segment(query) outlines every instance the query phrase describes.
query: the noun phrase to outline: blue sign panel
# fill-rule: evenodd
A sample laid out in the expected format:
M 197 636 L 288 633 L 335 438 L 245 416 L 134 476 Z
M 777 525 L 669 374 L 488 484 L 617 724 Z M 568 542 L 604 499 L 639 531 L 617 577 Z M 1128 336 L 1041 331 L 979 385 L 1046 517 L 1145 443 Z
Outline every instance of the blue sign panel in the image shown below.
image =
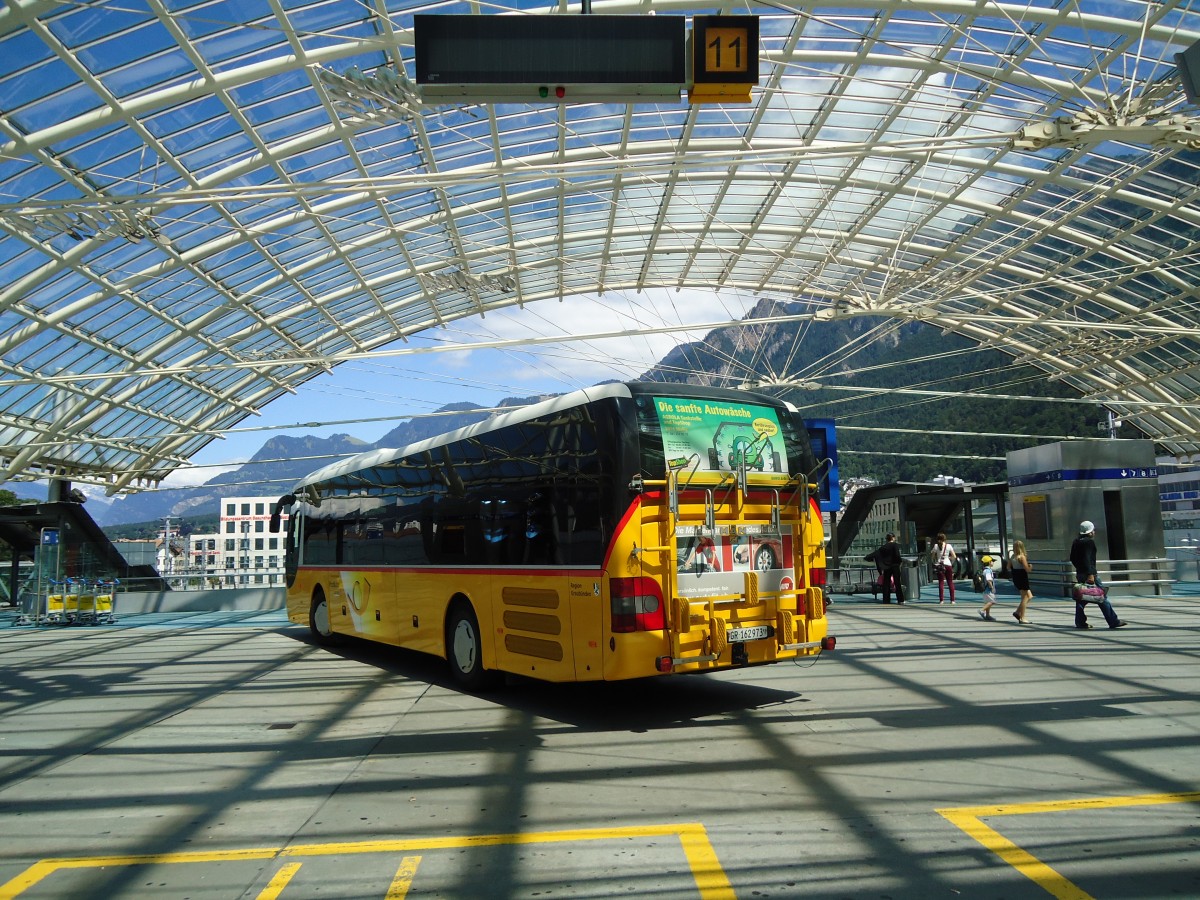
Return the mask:
M 820 484 L 819 508 L 824 512 L 838 512 L 841 506 L 837 456 L 837 440 L 834 419 L 806 419 L 805 423 L 814 455 L 819 462 L 830 459 L 831 467 L 826 478 Z
M 1057 482 L 1145 479 L 1157 479 L 1158 475 L 1157 467 L 1119 467 L 1099 469 L 1067 469 L 1010 477 L 1008 482 L 1010 487 Z

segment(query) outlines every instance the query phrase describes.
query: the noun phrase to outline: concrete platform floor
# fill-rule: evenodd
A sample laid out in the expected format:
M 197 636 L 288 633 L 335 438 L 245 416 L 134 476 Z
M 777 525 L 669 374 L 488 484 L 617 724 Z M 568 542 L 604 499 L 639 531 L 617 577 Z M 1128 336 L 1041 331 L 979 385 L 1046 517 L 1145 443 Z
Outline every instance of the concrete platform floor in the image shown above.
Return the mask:
M 937 606 L 935 595 L 898 607 L 839 597 L 829 611 L 838 649 L 813 662 L 611 685 L 547 685 L 518 680 L 487 696 L 466 695 L 448 685 L 442 662 L 364 643 L 321 650 L 278 612 L 222 612 L 126 616 L 113 626 L 0 629 L 0 898 L 594 898 L 621 895 L 661 898 L 1200 897 L 1200 608 L 1196 592 L 1117 603 L 1127 629 L 1076 631 L 1070 601 L 1036 601 L 1025 628 L 1011 620 L 1012 598 L 1002 597 L 994 624 L 978 619 L 979 596 L 965 591 L 955 606 Z

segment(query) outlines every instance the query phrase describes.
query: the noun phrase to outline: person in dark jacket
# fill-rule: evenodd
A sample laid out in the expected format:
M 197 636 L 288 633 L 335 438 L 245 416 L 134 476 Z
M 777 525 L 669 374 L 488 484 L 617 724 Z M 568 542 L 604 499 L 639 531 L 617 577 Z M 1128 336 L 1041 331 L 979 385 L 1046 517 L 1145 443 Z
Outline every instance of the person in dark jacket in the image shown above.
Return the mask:
M 1094 602 L 1100 609 L 1110 629 L 1124 627 L 1127 623 L 1119 619 L 1107 598 L 1107 591 L 1098 575 L 1097 566 L 1097 551 L 1094 539 L 1095 528 L 1093 523 L 1086 520 L 1080 523 L 1079 536 L 1073 541 L 1070 551 L 1070 560 L 1076 571 L 1076 584 L 1100 587 L 1104 593 L 1099 597 L 1092 597 L 1078 592 L 1074 593 L 1076 603 L 1075 618 L 1075 628 L 1088 629 L 1092 627 L 1087 621 L 1086 606 L 1088 602 Z
M 882 575 L 883 603 L 891 603 L 891 593 L 894 586 L 898 604 L 905 604 L 905 598 L 901 572 L 903 560 L 899 546 L 896 542 L 895 534 L 888 533 L 884 544 L 877 549 L 874 554 L 874 561 L 880 569 Z

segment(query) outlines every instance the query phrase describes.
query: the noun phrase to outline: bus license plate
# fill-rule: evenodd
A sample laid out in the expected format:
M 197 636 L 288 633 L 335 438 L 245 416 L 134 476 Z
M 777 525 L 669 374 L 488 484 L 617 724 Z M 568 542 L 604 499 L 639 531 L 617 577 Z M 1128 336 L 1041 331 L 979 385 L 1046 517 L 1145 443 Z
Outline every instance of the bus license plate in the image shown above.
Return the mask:
M 767 639 L 772 636 L 772 626 L 764 625 L 753 626 L 729 629 L 726 633 L 726 638 L 728 642 L 733 643 Z

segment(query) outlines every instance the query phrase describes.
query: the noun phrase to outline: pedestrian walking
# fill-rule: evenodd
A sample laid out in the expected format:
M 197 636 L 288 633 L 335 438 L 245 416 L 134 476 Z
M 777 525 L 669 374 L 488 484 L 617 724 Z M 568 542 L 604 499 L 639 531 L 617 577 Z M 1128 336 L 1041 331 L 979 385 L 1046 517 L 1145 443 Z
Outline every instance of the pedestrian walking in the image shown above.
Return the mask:
M 955 605 L 955 564 L 957 557 L 953 547 L 949 543 L 944 533 L 938 533 L 936 541 L 932 549 L 933 561 L 939 589 L 939 605 L 945 602 L 944 585 L 948 582 L 950 604 Z
M 1017 610 L 1012 614 L 1019 624 L 1031 624 L 1026 617 L 1028 604 L 1032 597 L 1029 574 L 1033 567 L 1028 559 L 1025 547 L 1022 541 L 1015 540 L 1010 557 L 1010 566 L 1013 584 L 1019 593 L 1020 601 Z
M 1094 539 L 1095 527 L 1091 521 L 1084 520 L 1079 527 L 1079 536 L 1073 541 L 1070 551 L 1070 560 L 1076 571 L 1076 583 L 1072 594 L 1076 604 L 1075 615 L 1075 627 L 1079 629 L 1089 629 L 1093 627 L 1087 622 L 1086 605 L 1090 602 L 1095 603 L 1100 609 L 1110 629 L 1124 627 L 1127 623 L 1119 619 L 1107 597 L 1107 589 L 1103 584 L 1097 572 L 1097 550 Z M 1098 591 L 1089 591 L 1088 588 L 1098 588 Z
M 996 597 L 994 575 L 992 568 L 993 558 L 985 554 L 980 560 L 983 567 L 981 573 L 984 605 L 979 612 L 980 617 L 986 621 L 997 621 L 990 613 L 990 609 L 994 605 Z

